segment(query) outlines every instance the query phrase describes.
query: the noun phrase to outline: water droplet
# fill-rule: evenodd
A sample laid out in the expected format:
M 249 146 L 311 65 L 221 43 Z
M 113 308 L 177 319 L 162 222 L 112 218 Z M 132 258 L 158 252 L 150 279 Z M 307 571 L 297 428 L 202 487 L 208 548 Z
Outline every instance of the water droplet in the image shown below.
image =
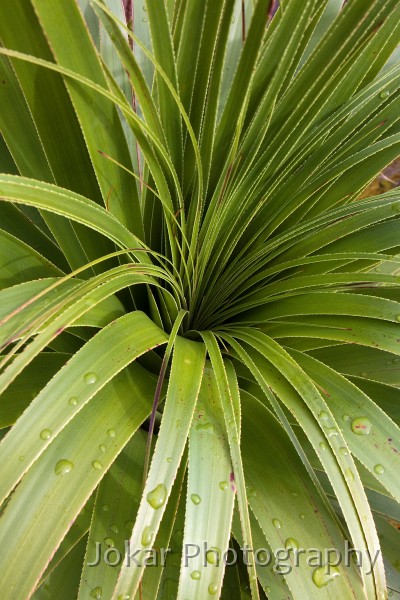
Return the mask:
M 92 462 L 92 467 L 97 470 L 101 470 L 103 469 L 103 465 L 97 460 L 96 460 Z
M 134 521 L 130 520 L 126 521 L 125 525 L 128 530 L 132 530 L 134 525 Z
M 385 471 L 384 465 L 378 464 L 376 466 L 375 464 L 374 470 L 376 474 L 383 474 Z
M 201 575 L 200 571 L 196 570 L 191 572 L 191 578 L 194 580 L 200 580 L 201 576 Z
M 346 468 L 344 472 L 347 479 L 353 481 L 354 479 L 354 475 L 353 471 L 349 468 Z
M 153 532 L 150 526 L 146 526 L 143 531 L 142 533 L 141 544 L 146 547 L 150 545 L 152 540 Z
M 163 506 L 166 500 L 167 496 L 167 490 L 164 484 L 159 484 L 156 488 L 151 491 L 147 494 L 147 500 L 150 505 L 156 510 Z
M 196 426 L 196 430 L 201 431 L 205 431 L 211 433 L 215 432 L 214 431 L 214 425 L 211 423 L 205 423 L 203 424 L 197 424 Z
M 104 540 L 104 543 L 109 547 L 115 547 L 116 545 L 114 539 L 110 537 L 106 537 Z
M 78 398 L 74 396 L 70 398 L 68 402 L 70 406 L 76 406 L 78 402 Z
M 118 600 L 130 600 L 130 595 L 128 594 L 123 593 L 123 594 L 118 595 Z
M 102 452 L 105 452 L 106 450 L 106 448 L 104 444 L 100 444 L 99 446 L 99 450 Z
M 70 473 L 74 467 L 74 464 L 70 461 L 65 459 L 61 459 L 56 463 L 55 470 L 55 474 L 58 475 L 64 475 Z
M 219 488 L 224 491 L 228 489 L 229 487 L 229 483 L 226 481 L 221 481 L 219 484 Z
M 109 511 L 109 506 L 106 504 L 105 503 L 102 507 L 103 511 L 105 512 Z
M 327 447 L 325 442 L 320 442 L 319 447 L 320 445 L 321 450 L 326 450 L 326 446 Z
M 89 385 L 95 384 L 97 380 L 97 376 L 95 373 L 91 372 L 84 375 L 84 382 Z
M 351 428 L 354 433 L 358 435 L 367 435 L 371 432 L 372 425 L 368 418 L 364 417 L 358 417 L 352 421 Z
M 167 457 L 167 459 L 166 459 L 168 463 L 172 463 L 172 457 Z
M 361 377 L 366 378 L 368 377 L 368 373 L 366 372 L 362 372 L 361 375 Z
M 399 322 L 400 322 L 400 314 L 396 316 L 396 320 Z
M 348 455 L 348 451 L 347 448 L 343 447 L 342 446 L 339 450 L 339 451 L 342 456 L 346 456 Z
M 145 16 L 142 17 L 142 22 L 144 23 L 148 22 L 148 18 Z
M 209 584 L 208 589 L 208 591 L 210 595 L 214 595 L 217 594 L 218 588 L 219 587 L 215 584 Z
M 319 418 L 322 420 L 328 420 L 329 418 L 329 414 L 325 411 L 321 411 L 319 414 Z
M 119 528 L 116 524 L 112 524 L 110 528 L 114 533 L 119 533 Z
M 265 591 L 267 594 L 270 594 L 271 590 L 269 586 L 266 586 Z
M 249 498 L 253 498 L 257 496 L 257 493 L 255 489 L 254 488 L 250 488 L 248 492 L 248 494 Z
M 110 438 L 114 438 L 116 435 L 116 433 L 114 429 L 109 429 L 107 432 L 107 433 Z
M 272 521 L 273 526 L 278 529 L 280 529 L 282 525 L 281 521 L 278 519 L 274 518 Z
M 350 420 L 350 416 L 348 414 L 345 414 L 345 416 L 344 414 L 342 418 L 344 422 L 345 420 L 346 422 Z
M 305 515 L 304 514 L 300 514 L 300 519 L 304 520 L 305 519 Z
M 214 565 L 219 563 L 219 559 L 220 553 L 219 549 L 214 547 L 207 550 L 206 555 L 206 559 L 209 564 L 213 564 Z
M 90 595 L 91 597 L 97 599 L 95 600 L 100 600 L 102 597 L 102 588 L 98 586 L 91 590 Z
M 381 92 L 380 95 L 381 98 L 384 99 L 389 97 L 390 93 L 388 90 L 385 90 Z
M 201 501 L 201 497 L 196 494 L 192 494 L 191 496 L 191 500 L 195 505 L 199 505 Z
M 325 428 L 326 434 L 327 432 L 328 437 L 332 437 L 338 435 L 339 433 L 337 429 L 338 428 L 332 427 L 328 427 L 330 428 Z
M 265 551 L 262 551 L 258 552 L 258 565 L 259 563 L 262 567 L 262 563 L 267 563 L 268 561 L 268 557 Z
M 315 569 L 312 576 L 313 583 L 319 588 L 325 587 L 330 583 L 337 577 L 340 575 L 339 569 L 335 566 L 326 565 L 328 566 L 321 566 Z
M 47 440 L 51 437 L 52 433 L 51 430 L 47 429 L 43 429 L 40 434 L 40 438 L 43 440 Z
M 297 540 L 294 538 L 287 538 L 285 542 L 285 548 L 290 549 L 297 549 L 299 548 L 299 544 Z
M 23 462 L 25 460 L 25 456 L 21 455 L 20 457 L 19 455 L 19 461 Z

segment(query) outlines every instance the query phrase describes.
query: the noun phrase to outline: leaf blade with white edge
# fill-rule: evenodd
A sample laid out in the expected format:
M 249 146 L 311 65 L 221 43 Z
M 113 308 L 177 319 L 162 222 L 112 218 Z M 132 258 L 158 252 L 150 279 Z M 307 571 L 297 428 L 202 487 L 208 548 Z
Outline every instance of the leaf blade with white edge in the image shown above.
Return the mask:
M 0 540 L 10 548 L 10 557 L 3 553 L 0 557 L 2 572 L 0 590 L 2 597 L 6 598 L 16 594 L 22 598 L 28 598 L 36 587 L 47 565 L 78 514 L 116 457 L 150 412 L 153 392 L 156 382 L 154 377 L 135 362 L 120 373 L 83 408 L 46 449 L 34 464 L 13 493 L 2 516 L 0 526 Z M 104 444 L 106 449 L 103 453 L 99 448 L 99 444 Z M 25 544 L 27 537 L 31 538 L 29 544 Z
M 228 442 L 225 429 L 223 412 L 218 399 L 219 391 L 209 363 L 206 368 L 189 436 L 189 469 L 183 546 L 184 550 L 178 592 L 178 600 L 189 598 L 202 600 L 209 594 L 219 596 L 225 567 L 223 557 L 228 548 L 236 487 L 232 480 L 232 466 Z M 188 559 L 186 550 L 192 545 L 200 549 L 198 556 Z
M 202 344 L 177 337 L 175 343 L 166 401 L 158 438 L 148 476 L 130 541 L 131 546 L 141 551 L 137 554 L 138 562 L 143 558 L 147 548 L 151 547 L 158 530 L 174 480 L 182 458 L 191 422 L 201 383 L 205 358 L 205 349 Z M 134 596 L 143 575 L 144 568 L 135 564 L 128 565 L 123 564 L 113 596 L 113 600 L 124 594 L 130 598 Z M 172 431 L 176 432 L 175 436 L 171 435 Z M 183 364 L 185 370 L 181 373 Z
M 3 472 L 0 490 L 0 498 L 5 499 L 29 467 L 43 452 L 52 440 L 95 394 L 99 392 L 118 372 L 150 348 L 167 342 L 167 337 L 145 314 L 138 311 L 126 315 L 103 329 L 83 347 L 49 383 L 30 405 L 0 445 L 0 454 L 7 465 Z M 18 459 L 21 455 L 25 456 L 24 462 Z M 102 352 L 107 347 L 107 353 Z
M 242 459 L 240 448 L 240 424 L 237 409 L 238 404 L 236 399 L 239 392 L 235 371 L 229 362 L 224 363 L 218 344 L 214 335 L 209 332 L 201 332 L 211 361 L 218 387 L 221 405 L 223 410 L 233 466 L 233 479 L 237 491 L 243 539 L 245 547 L 252 548 L 252 539 Z M 256 572 L 254 563 L 249 563 L 248 568 L 251 593 L 253 600 L 259 600 L 259 595 Z

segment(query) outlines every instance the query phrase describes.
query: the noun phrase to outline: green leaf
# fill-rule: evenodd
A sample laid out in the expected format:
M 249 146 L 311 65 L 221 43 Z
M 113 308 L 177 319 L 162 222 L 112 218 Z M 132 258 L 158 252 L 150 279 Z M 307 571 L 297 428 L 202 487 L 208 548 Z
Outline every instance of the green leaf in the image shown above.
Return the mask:
M 12 495 L 2 516 L 1 540 L 10 541 L 10 557 L 2 556 L 2 580 L 0 585 L 1 593 L 6 596 L 15 589 L 21 597 L 30 597 L 51 557 L 89 497 L 119 453 L 150 411 L 152 390 L 155 384 L 154 378 L 134 362 L 130 367 L 119 374 L 78 413 L 46 449 L 32 466 Z M 31 540 L 29 546 L 23 543 L 28 534 Z M 107 450 L 102 453 L 99 447 L 103 443 Z M 44 510 L 46 515 L 45 522 L 40 517 Z M 20 569 L 15 569 L 16 564 L 20 565 Z
M 102 330 L 69 360 L 65 368 L 59 372 L 39 394 L 15 425 L 10 433 L 3 441 L 0 448 L 0 454 L 6 462 L 7 467 L 3 472 L 0 493 L 0 498 L 5 499 L 23 475 L 65 427 L 82 409 L 87 402 L 92 398 L 125 367 L 149 349 L 166 342 L 166 336 L 142 312 L 133 312 L 122 317 Z M 102 352 L 102 348 L 107 348 L 107 353 Z M 20 460 L 20 456 L 24 456 L 24 460 Z
M 218 399 L 219 392 L 210 364 L 207 364 L 198 401 L 193 417 L 189 438 L 189 469 L 186 506 L 186 519 L 183 542 L 184 554 L 180 576 L 178 598 L 202 598 L 220 593 L 225 566 L 223 558 L 228 548 L 236 488 L 234 481 L 228 441 L 225 429 L 222 408 Z
M 175 344 L 171 372 L 161 426 L 153 457 L 130 540 L 131 547 L 141 551 L 137 554 L 139 565 L 133 564 L 129 566 L 124 562 L 113 597 L 117 598 L 118 594 L 133 595 L 136 591 L 143 576 L 144 566 L 142 561 L 147 549 L 151 547 L 159 528 L 177 471 L 182 458 L 202 379 L 205 356 L 205 350 L 204 345 L 177 337 Z M 185 370 L 182 375 L 181 364 L 185 364 Z M 176 435 L 171 435 L 172 430 Z
M 89 152 L 101 189 L 104 203 L 110 211 L 114 215 L 135 234 L 142 238 L 143 232 L 138 196 L 128 174 L 113 163 L 107 165 L 106 171 L 104 165 L 105 159 L 99 151 L 111 156 L 128 168 L 132 167 L 127 146 L 116 108 L 110 104 L 97 94 L 81 87 L 73 82 L 65 81 L 77 112 Z M 97 84 L 106 86 L 106 79 L 92 41 L 88 34 L 81 16 L 75 2 L 69 2 L 67 6 L 60 0 L 51 3 L 51 11 L 48 0 L 32 0 L 39 19 L 59 64 L 90 78 Z M 102 125 L 98 125 L 98 114 L 102 114 Z M 63 31 L 63 39 L 58 35 L 61 27 Z

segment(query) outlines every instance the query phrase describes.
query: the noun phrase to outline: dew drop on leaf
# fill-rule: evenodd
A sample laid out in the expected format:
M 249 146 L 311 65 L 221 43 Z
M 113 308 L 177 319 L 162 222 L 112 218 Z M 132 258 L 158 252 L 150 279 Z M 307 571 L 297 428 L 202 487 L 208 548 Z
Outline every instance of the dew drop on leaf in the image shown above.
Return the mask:
M 384 465 L 378 464 L 376 466 L 375 464 L 374 470 L 376 474 L 383 474 L 385 471 Z
M 100 444 L 99 446 L 99 450 L 102 452 L 105 452 L 106 450 L 106 448 L 104 444 Z
M 100 600 L 102 597 L 102 588 L 98 586 L 93 589 L 92 589 L 90 593 L 90 597 L 97 599 L 95 600 Z
M 288 549 L 297 549 L 299 548 L 299 544 L 297 540 L 294 538 L 287 538 L 285 542 L 285 548 Z
M 194 580 L 200 580 L 201 576 L 201 575 L 200 571 L 196 570 L 191 572 L 191 578 Z
M 216 594 L 218 590 L 218 586 L 215 584 L 210 584 L 208 587 L 208 591 L 210 595 L 214 595 Z
M 97 470 L 101 470 L 103 469 L 103 465 L 97 460 L 96 460 L 92 462 L 92 467 Z
M 321 450 L 326 450 L 326 446 L 327 447 L 325 442 L 320 442 L 319 447 L 320 445 Z
M 166 500 L 167 496 L 167 490 L 164 484 L 159 484 L 156 488 L 151 491 L 147 494 L 147 500 L 151 507 L 156 510 L 163 506 Z
M 344 414 L 342 418 L 344 422 L 345 420 L 346 422 L 350 420 L 350 416 L 346 414 L 345 415 Z
M 274 518 L 272 521 L 273 526 L 278 529 L 280 529 L 282 525 L 281 521 L 278 519 Z
M 90 373 L 85 374 L 84 378 L 84 382 L 89 385 L 95 384 L 98 378 L 96 374 L 92 372 L 88 372 Z
M 352 421 L 351 428 L 354 433 L 358 435 L 367 435 L 371 432 L 372 425 L 368 418 L 366 417 L 358 417 Z
M 312 576 L 313 583 L 319 588 L 325 587 L 330 583 L 337 577 L 340 575 L 339 569 L 335 566 L 326 565 L 328 566 L 321 566 L 315 569 Z
M 112 524 L 110 528 L 114 533 L 119 533 L 119 528 L 116 524 Z
M 58 475 L 64 475 L 70 473 L 74 467 L 74 464 L 70 461 L 65 459 L 61 459 L 56 463 L 55 470 L 55 474 Z
M 114 429 L 109 429 L 107 432 L 107 433 L 110 438 L 114 438 L 116 435 L 116 433 Z
M 206 553 L 206 559 L 209 564 L 213 564 L 214 565 L 219 563 L 220 550 L 217 548 L 210 548 Z
M 380 95 L 381 98 L 384 99 L 389 97 L 390 93 L 388 90 L 385 90 L 381 92 Z
M 145 547 L 150 545 L 152 540 L 153 532 L 150 526 L 146 526 L 142 532 L 141 543 Z
M 325 428 L 326 434 L 327 432 L 328 437 L 332 437 L 338 435 L 339 433 L 337 429 L 338 428 L 332 427 L 328 427 L 330 428 Z
M 219 488 L 224 491 L 228 489 L 229 487 L 229 483 L 226 481 L 221 481 L 219 484 Z
M 74 396 L 70 398 L 68 402 L 70 406 L 76 406 L 78 402 L 78 401 L 77 397 Z
M 347 479 L 353 481 L 354 479 L 354 475 L 353 471 L 349 468 L 348 467 L 345 471 L 345 475 Z
M 211 423 L 203 423 L 205 424 L 200 423 L 196 425 L 196 430 L 201 431 L 212 433 L 214 432 L 214 425 Z
M 115 543 L 114 539 L 110 537 L 106 537 L 104 540 L 105 544 L 109 547 L 115 547 Z
M 329 414 L 325 411 L 321 411 L 319 414 L 319 418 L 322 420 L 328 420 L 329 418 Z
M 343 447 L 342 446 L 339 450 L 339 451 L 342 456 L 346 456 L 348 455 L 348 451 L 347 448 Z
M 47 440 L 51 437 L 52 433 L 51 430 L 47 429 L 43 429 L 40 434 L 40 438 L 43 440 Z
M 191 501 L 194 503 L 192 504 L 199 505 L 201 501 L 201 497 L 196 494 L 192 494 L 191 497 Z

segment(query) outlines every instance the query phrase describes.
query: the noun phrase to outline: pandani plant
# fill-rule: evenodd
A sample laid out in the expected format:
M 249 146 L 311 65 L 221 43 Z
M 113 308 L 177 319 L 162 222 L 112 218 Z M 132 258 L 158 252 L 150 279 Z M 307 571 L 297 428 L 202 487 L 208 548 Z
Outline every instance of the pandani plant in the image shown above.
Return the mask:
M 277 11 L 272 0 L 136 0 L 124 8 L 120 0 L 2 0 L 0 4 L 0 208 L 1 441 L 0 596 L 3 600 L 74 600 L 351 599 L 380 600 L 400 594 L 400 361 L 400 191 L 357 201 L 369 182 L 400 154 L 400 2 L 391 0 L 282 0 Z M 308 551 L 352 547 L 354 561 L 309 560 Z

